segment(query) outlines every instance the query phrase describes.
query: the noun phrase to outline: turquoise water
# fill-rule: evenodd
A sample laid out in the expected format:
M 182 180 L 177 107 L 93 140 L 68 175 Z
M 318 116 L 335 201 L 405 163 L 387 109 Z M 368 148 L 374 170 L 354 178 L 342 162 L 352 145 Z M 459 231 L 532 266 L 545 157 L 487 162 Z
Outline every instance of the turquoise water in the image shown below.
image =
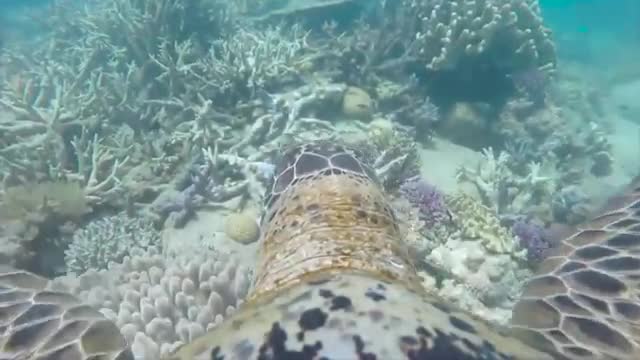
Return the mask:
M 587 63 L 592 62 L 600 63 L 617 62 L 631 56 L 636 56 L 640 48 L 640 1 L 632 0 L 542 0 L 540 3 L 544 13 L 545 21 L 554 31 L 560 56 L 573 60 Z
M 610 61 L 618 61 L 632 53 L 640 52 L 640 1 L 632 0 L 540 0 L 540 4 L 543 10 L 546 24 L 554 31 L 559 54 L 563 58 L 586 63 L 606 63 Z M 3 0 L 0 4 L 0 37 L 4 34 L 17 30 L 32 35 L 38 28 L 33 22 L 20 16 L 21 12 L 29 8 L 45 8 L 52 0 Z

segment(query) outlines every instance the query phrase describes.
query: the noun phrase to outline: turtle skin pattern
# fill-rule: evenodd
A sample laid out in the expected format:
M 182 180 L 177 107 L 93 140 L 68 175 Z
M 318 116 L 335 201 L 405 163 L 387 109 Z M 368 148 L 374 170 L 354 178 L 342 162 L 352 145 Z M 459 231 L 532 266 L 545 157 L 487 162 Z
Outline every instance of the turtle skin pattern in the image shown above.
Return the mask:
M 219 327 L 176 352 L 170 360 L 215 359 L 520 359 L 555 359 L 551 352 L 540 352 L 492 325 L 452 307 L 424 291 L 400 234 L 395 215 L 373 172 L 346 149 L 338 145 L 319 143 L 295 148 L 285 153 L 277 167 L 275 180 L 265 202 L 259 260 L 254 283 L 246 303 L 238 312 Z
M 133 360 L 134 358 L 119 330 L 115 324 L 105 318 L 101 313 L 89 306 L 83 304 L 76 298 L 67 293 L 48 290 L 49 280 L 23 271 L 2 270 L 0 272 L 0 360 Z
M 261 225 L 260 256 L 248 301 L 222 324 L 196 340 L 179 348 L 166 360 L 295 359 L 429 359 L 434 360 L 521 359 L 639 359 L 638 345 L 640 341 L 638 280 L 640 273 L 640 186 L 632 186 L 612 209 L 585 225 L 561 244 L 526 285 L 523 296 L 514 309 L 513 323 L 510 328 L 498 327 L 453 307 L 423 289 L 402 239 L 394 213 L 374 174 L 347 149 L 335 144 L 317 143 L 294 148 L 283 155 L 266 201 Z M 66 299 L 55 303 L 59 312 L 32 311 L 27 317 L 28 308 L 47 302 L 37 298 L 39 294 L 48 294 L 42 280 L 25 272 L 0 272 L 0 359 L 131 359 L 115 327 L 68 295 L 55 293 Z M 62 331 L 67 312 L 76 308 L 85 309 L 91 316 L 83 317 L 95 331 Z M 29 337 L 20 334 L 22 324 L 40 324 L 54 319 L 56 326 L 36 326 Z M 49 355 L 54 348 L 72 350 L 73 357 Z M 101 349 L 93 348 L 96 334 L 102 338 Z
M 551 255 L 542 262 L 536 274 L 526 283 L 523 294 L 513 311 L 512 325 L 515 331 L 539 348 L 554 349 L 573 359 L 640 359 L 640 182 L 637 178 L 623 195 L 614 199 L 612 209 L 604 212 L 589 222 L 582 224 L 576 233 L 563 240 Z

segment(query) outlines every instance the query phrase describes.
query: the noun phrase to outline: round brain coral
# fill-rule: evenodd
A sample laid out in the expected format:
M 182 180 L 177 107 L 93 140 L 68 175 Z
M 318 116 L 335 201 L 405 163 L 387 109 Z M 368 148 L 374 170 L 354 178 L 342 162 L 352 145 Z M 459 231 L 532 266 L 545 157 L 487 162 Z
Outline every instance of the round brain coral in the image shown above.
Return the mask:
M 259 226 L 255 216 L 249 212 L 243 212 L 241 213 L 233 213 L 228 215 L 225 221 L 225 225 L 224 229 L 227 236 L 235 241 L 244 244 L 248 244 L 257 241 L 260 234 Z

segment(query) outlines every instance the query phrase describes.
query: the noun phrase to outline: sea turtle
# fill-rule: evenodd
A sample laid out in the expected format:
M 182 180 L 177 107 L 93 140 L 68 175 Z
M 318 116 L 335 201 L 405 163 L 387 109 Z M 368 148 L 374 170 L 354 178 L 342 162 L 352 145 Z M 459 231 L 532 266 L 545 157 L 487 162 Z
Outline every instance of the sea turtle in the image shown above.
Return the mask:
M 402 239 L 394 212 L 374 173 L 347 149 L 337 144 L 315 143 L 297 147 L 285 153 L 277 166 L 274 182 L 265 201 L 259 259 L 251 292 L 243 306 L 222 324 L 194 341 L 177 349 L 167 360 L 300 359 L 640 359 L 640 205 L 639 181 L 619 198 L 615 209 L 607 211 L 564 240 L 525 287 L 523 296 L 516 305 L 511 326 L 503 329 L 460 310 L 424 290 Z M 67 295 L 46 291 L 46 280 L 21 271 L 5 271 L 0 277 L 0 359 L 133 359 L 115 328 L 98 314 Z

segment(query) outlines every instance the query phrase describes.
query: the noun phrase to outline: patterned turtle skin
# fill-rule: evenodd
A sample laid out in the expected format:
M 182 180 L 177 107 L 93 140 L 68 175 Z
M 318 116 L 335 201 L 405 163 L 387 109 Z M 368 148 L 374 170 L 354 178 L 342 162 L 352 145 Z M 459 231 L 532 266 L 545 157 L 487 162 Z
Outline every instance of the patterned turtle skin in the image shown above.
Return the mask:
M 611 200 L 610 209 L 580 227 L 576 233 L 563 240 L 550 256 L 543 261 L 535 275 L 526 283 L 523 294 L 513 310 L 512 327 L 515 333 L 528 340 L 538 348 L 555 350 L 572 359 L 640 359 L 640 177 L 622 195 Z
M 0 360 L 133 360 L 134 358 L 119 330 L 115 324 L 105 318 L 101 313 L 89 306 L 83 304 L 76 298 L 66 293 L 48 290 L 49 280 L 23 271 L 0 269 Z
M 216 329 L 177 351 L 170 360 L 217 359 L 516 359 L 555 359 L 551 352 L 540 352 L 488 323 L 453 308 L 424 290 L 402 239 L 395 215 L 373 172 L 342 146 L 323 143 L 296 147 L 285 154 L 276 168 L 276 178 L 266 199 L 255 279 L 247 301 L 241 310 Z
M 295 359 L 434 359 L 438 360 L 479 359 L 640 359 L 640 295 L 638 283 L 640 270 L 640 182 L 626 192 L 613 209 L 596 218 L 566 239 L 525 286 L 524 295 L 515 307 L 512 327 L 501 328 L 457 309 L 424 290 L 402 239 L 394 213 L 373 172 L 357 160 L 351 151 L 335 144 L 317 143 L 294 148 L 284 154 L 277 168 L 274 182 L 265 202 L 260 243 L 260 257 L 249 297 L 242 307 L 222 324 L 196 340 L 179 348 L 166 360 Z M 28 309 L 48 302 L 38 299 L 39 294 L 47 294 L 43 280 L 23 272 L 0 273 L 0 320 L 0 359 L 131 359 L 118 333 L 97 313 L 87 317 L 88 328 L 95 323 L 97 331 L 66 332 L 61 330 L 70 310 L 81 306 L 70 296 L 47 313 Z M 52 319 L 55 325 L 30 337 L 20 335 L 21 324 L 38 324 Z M 51 342 L 73 350 L 74 357 L 50 356 Z M 100 357 L 90 354 L 96 334 L 105 342 Z

